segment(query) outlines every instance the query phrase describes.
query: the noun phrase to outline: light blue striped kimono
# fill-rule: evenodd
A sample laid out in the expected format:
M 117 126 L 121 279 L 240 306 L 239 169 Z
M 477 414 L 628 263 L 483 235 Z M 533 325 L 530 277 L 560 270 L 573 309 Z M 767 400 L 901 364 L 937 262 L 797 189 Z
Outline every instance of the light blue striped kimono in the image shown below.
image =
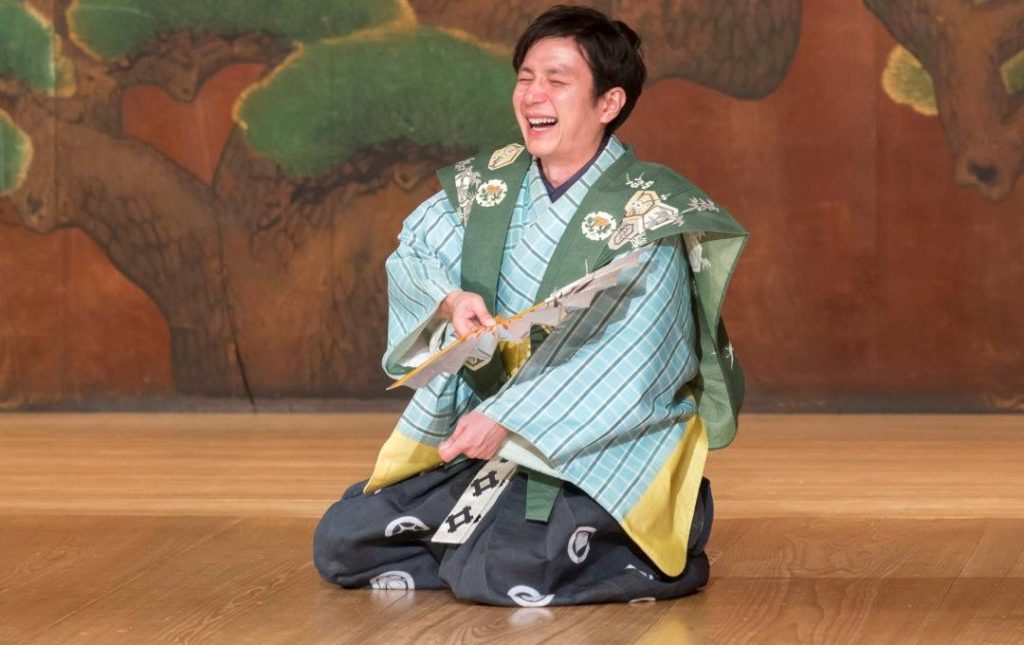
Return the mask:
M 590 308 L 571 315 L 550 335 L 529 360 L 494 396 L 483 402 L 459 375 L 439 376 L 415 393 L 394 432 L 415 444 L 434 448 L 452 432 L 459 417 L 474 408 L 530 442 L 563 479 L 577 485 L 625 526 L 625 520 L 684 439 L 696 409 L 692 397 L 679 396 L 680 388 L 697 373 L 688 263 L 679 236 L 659 241 L 642 261 L 639 273 L 624 284 L 601 293 Z M 412 212 L 399 236 L 400 246 L 387 261 L 390 303 L 388 349 L 382 365 L 396 379 L 410 370 L 397 362 L 413 339 L 431 331 L 433 313 L 443 298 L 460 285 L 460 262 L 464 228 L 456 209 L 441 191 Z M 497 291 L 497 313 L 511 314 L 531 306 L 556 244 L 589 188 L 625 150 L 613 136 L 590 169 L 552 205 L 534 160 L 518 194 L 504 248 Z M 414 473 L 387 462 L 386 445 L 368 490 Z M 435 449 L 423 464 L 413 464 L 412 472 L 437 461 Z M 685 546 L 688 517 L 679 537 Z

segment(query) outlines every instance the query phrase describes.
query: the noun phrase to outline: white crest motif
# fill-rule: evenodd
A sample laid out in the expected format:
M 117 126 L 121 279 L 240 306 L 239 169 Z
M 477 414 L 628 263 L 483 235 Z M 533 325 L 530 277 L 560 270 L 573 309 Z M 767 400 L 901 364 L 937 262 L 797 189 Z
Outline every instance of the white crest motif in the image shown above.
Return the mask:
M 734 367 L 735 361 L 735 351 L 731 342 L 725 346 L 724 351 L 725 356 L 730 360 L 730 368 Z
M 408 532 L 414 532 L 429 531 L 430 527 L 425 524 L 418 518 L 414 516 L 402 516 L 391 521 L 387 526 L 385 530 L 385 537 L 389 537 Z
M 501 203 L 507 194 L 507 186 L 505 182 L 499 179 L 492 179 L 481 184 L 478 188 L 476 194 L 476 201 L 480 206 L 487 207 L 492 207 Z
M 568 556 L 574 563 L 579 564 L 583 562 L 589 554 L 590 550 L 590 542 L 592 535 L 596 532 L 596 528 L 587 526 L 582 526 L 577 528 L 570 538 L 567 547 Z
M 630 178 L 627 172 L 626 183 L 628 187 L 644 190 L 648 189 L 654 184 L 654 180 L 644 181 L 644 176 L 642 172 L 638 178 Z
M 467 223 L 471 210 L 475 193 L 482 180 L 480 173 L 475 171 L 472 166 L 473 157 L 455 164 L 456 173 L 454 180 L 458 204 L 457 209 L 463 224 Z
M 536 590 L 531 587 L 524 585 L 517 585 L 508 590 L 507 595 L 518 605 L 525 607 L 542 607 L 548 605 L 554 598 L 553 594 L 542 595 Z
M 647 237 L 645 231 L 642 231 L 631 239 L 630 238 L 630 243 L 634 249 L 638 248 L 647 244 Z
M 410 574 L 404 571 L 396 570 L 383 573 L 369 580 L 371 589 L 380 590 L 413 590 L 415 587 L 413 579 Z
M 720 210 L 715 203 L 709 199 L 696 197 L 691 197 L 688 203 L 692 210 L 696 210 L 698 212 L 704 212 L 706 211 L 717 212 Z
M 584 217 L 581 226 L 581 230 L 584 236 L 591 240 L 598 241 L 603 241 L 612 235 L 616 229 L 618 224 L 614 217 L 605 212 L 596 211 L 588 214 Z

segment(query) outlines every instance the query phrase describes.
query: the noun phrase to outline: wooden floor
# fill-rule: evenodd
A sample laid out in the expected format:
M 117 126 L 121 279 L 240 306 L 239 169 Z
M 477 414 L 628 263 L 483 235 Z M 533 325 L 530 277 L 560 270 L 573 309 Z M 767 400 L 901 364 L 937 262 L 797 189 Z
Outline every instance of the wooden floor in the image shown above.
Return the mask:
M 468 605 L 437 591 L 397 592 L 343 591 L 320 582 L 310 562 L 310 539 L 317 517 L 347 484 L 363 477 L 396 415 L 0 415 L 0 643 L 430 643 L 499 641 L 503 643 L 1024 643 L 1024 416 L 746 416 L 736 444 L 710 459 L 717 515 L 711 542 L 712 581 L 701 594 L 677 601 L 633 605 L 509 610 Z

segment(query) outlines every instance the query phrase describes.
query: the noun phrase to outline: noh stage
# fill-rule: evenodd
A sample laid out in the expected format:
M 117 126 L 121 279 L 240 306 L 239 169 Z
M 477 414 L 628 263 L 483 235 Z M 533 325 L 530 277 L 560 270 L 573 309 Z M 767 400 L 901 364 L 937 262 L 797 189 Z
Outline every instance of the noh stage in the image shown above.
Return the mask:
M 708 549 L 712 580 L 700 594 L 676 601 L 628 605 L 507 609 L 469 605 L 442 591 L 344 591 L 321 582 L 311 563 L 311 536 L 318 517 L 347 485 L 364 477 L 397 415 L 390 414 L 9 414 L 0 416 L 0 643 L 539 643 L 1018 643 L 1024 639 L 1024 416 L 746 415 L 735 444 L 710 456 L 709 469 L 717 515 Z

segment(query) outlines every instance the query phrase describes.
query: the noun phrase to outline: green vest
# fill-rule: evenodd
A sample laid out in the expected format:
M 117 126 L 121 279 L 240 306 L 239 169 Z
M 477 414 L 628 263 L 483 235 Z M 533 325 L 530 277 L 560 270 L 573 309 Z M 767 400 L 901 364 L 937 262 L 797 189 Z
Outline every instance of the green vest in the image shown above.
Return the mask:
M 744 392 L 743 371 L 732 350 L 721 314 L 724 295 L 748 234 L 728 213 L 687 180 L 665 166 L 638 161 L 630 147 L 600 177 L 582 202 L 558 243 L 536 295 L 538 303 L 559 288 L 608 263 L 614 256 L 672 235 L 683 235 L 690 264 L 695 317 L 698 333 L 699 373 L 688 385 L 695 398 L 699 414 L 706 425 L 711 449 L 726 447 L 734 437 Z M 480 294 L 493 314 L 504 245 L 514 206 L 532 160 L 521 144 L 512 144 L 492 151 L 486 151 L 437 172 L 449 200 L 455 206 L 465 225 L 461 270 L 461 289 Z M 463 367 L 463 375 L 483 399 L 493 395 L 507 378 L 499 351 L 488 364 L 475 370 Z M 530 336 L 535 346 L 547 335 L 538 326 Z

